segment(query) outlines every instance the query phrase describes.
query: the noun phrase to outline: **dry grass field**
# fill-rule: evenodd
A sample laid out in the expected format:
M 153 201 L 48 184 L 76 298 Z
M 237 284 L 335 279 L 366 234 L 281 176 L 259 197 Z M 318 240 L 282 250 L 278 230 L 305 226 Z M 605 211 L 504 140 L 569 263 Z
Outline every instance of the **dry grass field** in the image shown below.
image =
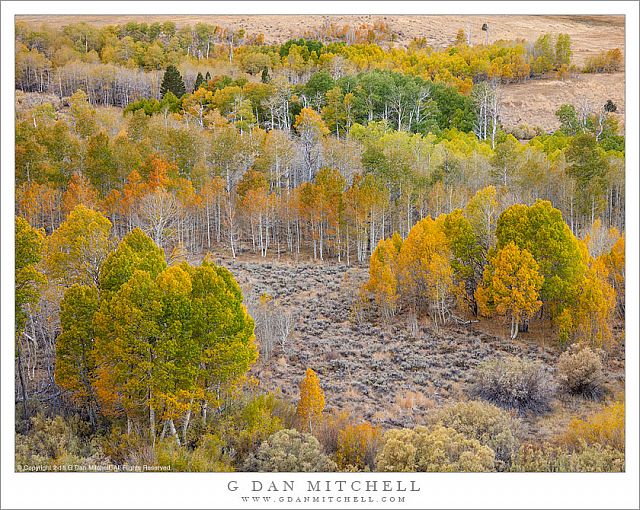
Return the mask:
M 624 16 L 524 16 L 520 15 L 480 16 L 443 15 L 439 16 L 399 15 L 374 16 L 370 15 L 337 16 L 305 15 L 239 15 L 227 16 L 205 15 L 183 15 L 161 16 L 141 13 L 140 17 L 133 15 L 80 16 L 54 15 L 40 16 L 34 15 L 18 16 L 17 20 L 55 25 L 64 25 L 76 20 L 98 25 L 120 24 L 130 21 L 143 21 L 148 23 L 170 19 L 180 26 L 204 22 L 244 29 L 251 33 L 263 33 L 267 43 L 276 43 L 308 33 L 318 32 L 328 22 L 338 26 L 372 24 L 381 21 L 388 25 L 390 32 L 397 34 L 397 44 L 405 45 L 415 37 L 426 37 L 430 45 L 436 48 L 445 46 L 454 41 L 458 29 L 470 27 L 472 34 L 472 44 L 485 42 L 485 33 L 480 30 L 483 23 L 489 23 L 488 41 L 523 39 L 532 40 L 545 33 L 567 33 L 572 37 L 576 63 L 581 64 L 586 57 L 601 50 L 624 46 Z

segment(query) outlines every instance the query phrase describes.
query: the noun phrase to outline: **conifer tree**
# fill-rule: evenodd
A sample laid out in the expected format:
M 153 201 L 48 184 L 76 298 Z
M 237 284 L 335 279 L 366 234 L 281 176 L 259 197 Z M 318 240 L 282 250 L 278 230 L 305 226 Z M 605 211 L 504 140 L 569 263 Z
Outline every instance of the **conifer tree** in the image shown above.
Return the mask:
M 186 88 L 184 82 L 180 73 L 176 67 L 172 65 L 169 65 L 166 70 L 161 85 L 160 93 L 162 97 L 169 91 L 179 98 L 183 96 L 186 92 Z
M 193 90 L 193 92 L 197 91 L 205 82 L 201 72 L 198 72 L 195 82 Z

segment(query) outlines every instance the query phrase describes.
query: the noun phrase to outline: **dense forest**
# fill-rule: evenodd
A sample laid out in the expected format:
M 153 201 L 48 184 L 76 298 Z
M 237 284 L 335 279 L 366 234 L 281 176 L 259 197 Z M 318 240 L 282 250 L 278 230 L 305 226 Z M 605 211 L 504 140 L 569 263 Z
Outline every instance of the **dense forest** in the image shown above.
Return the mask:
M 625 150 L 615 103 L 562 105 L 555 113 L 562 127 L 551 133 L 536 125 L 502 126 L 501 88 L 511 83 L 621 70 L 622 51 L 610 50 L 590 57 L 581 68 L 573 64 L 570 36 L 550 33 L 536 39 L 471 45 L 463 28 L 449 48 L 432 48 L 421 38 L 402 48 L 386 24 L 337 27 L 267 46 L 262 35 L 202 23 L 180 27 L 169 21 L 97 27 L 84 23 L 55 27 L 16 23 L 16 461 L 19 467 L 73 465 L 105 470 L 145 464 L 189 471 L 624 471 L 624 397 L 623 390 L 625 290 Z M 332 404 L 323 380 L 341 377 L 292 352 L 302 339 L 300 319 L 271 293 L 248 294 L 232 268 L 236 258 L 264 265 L 312 263 L 361 276 L 341 305 L 354 329 L 366 323 L 402 331 L 413 343 L 448 335 L 449 328 L 482 328 L 512 355 L 489 355 L 465 368 L 464 398 L 445 399 L 407 427 L 354 415 Z M 258 374 L 280 360 L 298 367 L 299 392 L 267 390 Z M 539 419 L 559 419 L 552 434 L 535 432 Z M 545 357 L 517 355 L 522 346 Z

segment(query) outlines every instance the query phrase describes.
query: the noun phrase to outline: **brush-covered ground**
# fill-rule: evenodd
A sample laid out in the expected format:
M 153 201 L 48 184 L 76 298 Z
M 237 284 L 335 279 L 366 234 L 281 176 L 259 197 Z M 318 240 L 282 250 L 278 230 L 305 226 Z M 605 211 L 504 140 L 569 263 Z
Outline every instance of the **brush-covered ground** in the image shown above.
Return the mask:
M 292 314 L 295 321 L 293 333 L 284 348 L 276 346 L 268 358 L 262 356 L 251 371 L 265 390 L 280 390 L 284 396 L 295 402 L 307 367 L 311 367 L 318 373 L 326 398 L 327 410 L 346 410 L 354 416 L 388 428 L 411 427 L 423 423 L 430 411 L 445 404 L 466 399 L 476 366 L 486 359 L 512 355 L 541 361 L 553 371 L 560 353 L 548 324 L 532 321 L 529 333 L 521 333 L 515 342 L 508 338 L 508 325 L 484 320 L 467 324 L 453 324 L 436 329 L 428 319 L 421 320 L 418 336 L 411 335 L 406 318 L 400 315 L 387 324 L 371 310 L 358 319 L 354 306 L 358 299 L 358 290 L 368 277 L 368 268 L 342 264 L 269 259 L 244 255 L 235 260 L 219 254 L 213 260 L 232 271 L 243 290 L 246 300 L 256 299 L 265 293 L 273 297 L 282 309 Z M 563 431 L 572 417 L 588 415 L 599 410 L 603 403 L 558 394 L 550 414 L 524 416 L 524 434 L 532 438 L 546 438 Z M 607 359 L 608 388 L 610 397 L 619 396 L 624 389 L 624 344 Z

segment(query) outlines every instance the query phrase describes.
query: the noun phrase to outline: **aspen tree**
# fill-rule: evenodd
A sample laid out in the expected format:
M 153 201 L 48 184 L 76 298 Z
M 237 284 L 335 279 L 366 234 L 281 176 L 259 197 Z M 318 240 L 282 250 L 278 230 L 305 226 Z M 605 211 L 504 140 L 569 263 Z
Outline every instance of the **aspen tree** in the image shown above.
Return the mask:
M 325 398 L 317 374 L 312 368 L 307 368 L 306 375 L 300 385 L 300 398 L 297 408 L 297 414 L 300 425 L 303 431 L 313 432 L 314 428 L 319 424 L 325 405 Z

